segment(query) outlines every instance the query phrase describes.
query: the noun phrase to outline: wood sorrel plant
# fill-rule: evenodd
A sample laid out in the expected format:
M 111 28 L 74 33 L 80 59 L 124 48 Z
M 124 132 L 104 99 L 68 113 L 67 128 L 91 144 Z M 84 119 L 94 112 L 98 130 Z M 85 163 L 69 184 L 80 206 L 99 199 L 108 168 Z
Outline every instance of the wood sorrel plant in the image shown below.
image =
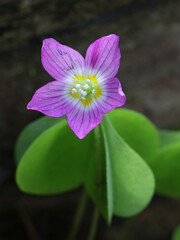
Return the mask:
M 180 197 L 179 157 L 180 153 L 180 132 L 158 131 L 152 123 L 144 116 L 131 110 L 117 109 L 111 112 L 114 108 L 124 105 L 126 99 L 121 87 L 119 80 L 115 78 L 120 64 L 119 38 L 113 34 L 101 38 L 88 47 L 85 59 L 76 51 L 66 46 L 60 44 L 53 39 L 44 39 L 42 50 L 42 63 L 46 71 L 56 80 L 38 89 L 26 108 L 40 111 L 46 115 L 27 126 L 18 139 L 16 147 L 16 158 L 18 165 L 16 175 L 16 181 L 22 191 L 35 194 L 55 194 L 65 192 L 83 185 L 86 191 L 109 224 L 112 218 L 113 214 L 124 217 L 130 217 L 142 211 L 148 204 L 153 196 L 155 185 L 154 175 L 157 183 L 156 192 L 173 197 Z M 63 116 L 67 115 L 67 122 Z
M 124 105 L 126 98 L 122 90 L 119 80 L 115 76 L 117 73 L 119 68 L 121 56 L 119 46 L 118 48 L 119 39 L 120 38 L 113 34 L 97 40 L 92 44 L 88 48 L 85 59 L 76 51 L 66 46 L 60 44 L 52 38 L 44 40 L 41 52 L 42 63 L 45 69 L 56 81 L 50 83 L 37 90 L 27 107 L 29 109 L 40 111 L 46 115 L 53 117 L 61 117 L 65 114 L 67 117 L 67 122 L 76 135 L 81 139 L 85 137 L 88 133 L 102 121 L 103 114 L 107 113 L 117 107 Z

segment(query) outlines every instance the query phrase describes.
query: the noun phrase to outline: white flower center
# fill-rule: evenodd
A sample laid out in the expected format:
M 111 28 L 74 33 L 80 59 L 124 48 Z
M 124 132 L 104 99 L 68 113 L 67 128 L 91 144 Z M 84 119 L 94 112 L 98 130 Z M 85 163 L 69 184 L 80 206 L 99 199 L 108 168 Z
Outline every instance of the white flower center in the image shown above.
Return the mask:
M 74 81 L 73 79 L 74 86 L 71 91 L 72 94 L 79 93 L 80 95 L 79 97 L 83 100 L 87 99 L 85 97 L 89 95 L 90 94 L 94 94 L 95 92 L 94 85 L 90 79 L 83 80 L 82 82 L 77 80 L 76 78 Z

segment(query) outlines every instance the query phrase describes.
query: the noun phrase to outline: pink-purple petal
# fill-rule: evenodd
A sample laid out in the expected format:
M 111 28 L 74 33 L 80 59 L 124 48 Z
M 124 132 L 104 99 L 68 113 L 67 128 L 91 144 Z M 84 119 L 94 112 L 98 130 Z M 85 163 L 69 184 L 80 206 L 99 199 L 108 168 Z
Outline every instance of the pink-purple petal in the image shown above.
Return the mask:
M 96 105 L 94 108 L 90 109 L 90 107 L 86 106 L 83 110 L 82 106 L 80 106 L 81 103 L 78 104 L 72 111 L 67 114 L 67 122 L 73 131 L 78 137 L 78 138 L 82 139 L 94 128 L 102 121 L 103 115 L 101 112 L 97 112 L 97 110 Z
M 45 85 L 37 90 L 33 96 L 31 101 L 27 104 L 27 109 L 36 110 L 48 116 L 55 117 L 60 117 L 66 114 L 70 111 L 71 111 L 74 106 L 77 102 L 70 96 L 69 92 L 70 86 L 69 88 L 67 84 L 65 87 L 63 82 L 58 81 L 54 81 Z
M 98 102 L 98 110 L 104 114 L 109 112 L 110 111 L 111 111 L 117 107 L 119 107 L 125 104 L 126 100 L 126 97 L 122 89 L 120 82 L 117 78 L 113 78 L 105 81 L 101 87 L 102 91 L 102 96 Z
M 44 69 L 55 79 L 59 81 L 66 81 L 67 76 L 72 76 L 76 74 L 81 75 L 84 69 L 84 59 L 80 53 L 73 49 L 67 46 L 63 45 L 59 43 L 55 40 L 51 38 L 43 40 L 43 45 L 41 51 L 41 59 Z
M 85 60 L 85 69 L 86 73 L 90 75 L 93 74 L 97 74 L 98 78 L 100 77 L 104 79 L 108 79 L 112 78 L 117 74 L 120 64 L 120 60 L 121 56 L 119 46 L 118 47 L 119 41 L 119 37 L 114 34 L 111 34 L 111 35 L 103 37 L 97 40 L 92 44 L 91 44 L 87 50 Z

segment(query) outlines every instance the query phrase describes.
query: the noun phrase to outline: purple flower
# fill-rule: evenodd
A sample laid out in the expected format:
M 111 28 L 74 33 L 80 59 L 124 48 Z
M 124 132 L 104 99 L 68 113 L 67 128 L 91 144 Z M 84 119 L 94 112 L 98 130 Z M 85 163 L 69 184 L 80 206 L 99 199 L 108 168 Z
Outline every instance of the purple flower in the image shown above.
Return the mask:
M 121 56 L 119 46 L 119 37 L 113 34 L 100 38 L 90 45 L 87 50 L 85 60 L 80 53 L 67 46 L 62 45 L 52 38 L 44 39 L 41 54 L 41 58 L 43 66 L 48 73 L 56 80 L 47 84 L 36 91 L 32 99 L 27 105 L 27 109 L 37 110 L 48 116 L 56 117 L 67 116 L 67 122 L 76 135 L 81 139 L 85 137 L 90 131 L 100 123 L 103 117 L 103 114 L 107 113 L 117 107 L 124 105 L 126 98 L 122 90 L 120 82 L 115 76 L 119 70 Z

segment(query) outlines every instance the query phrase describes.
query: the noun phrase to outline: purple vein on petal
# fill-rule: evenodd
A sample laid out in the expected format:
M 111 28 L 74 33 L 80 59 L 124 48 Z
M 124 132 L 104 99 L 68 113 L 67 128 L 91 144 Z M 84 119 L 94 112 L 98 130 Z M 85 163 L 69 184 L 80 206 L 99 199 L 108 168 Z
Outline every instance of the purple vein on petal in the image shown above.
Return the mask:
M 56 66 L 57 66 L 61 69 L 62 72 L 61 72 L 60 72 L 55 68 L 55 64 L 54 67 L 51 62 L 50 60 L 50 64 L 55 70 L 56 69 L 56 70 L 62 77 L 62 73 L 63 72 L 64 75 L 68 75 L 68 74 L 73 76 L 71 72 L 64 71 L 63 68 L 66 69 L 67 69 L 67 66 L 63 64 L 62 63 L 61 61 L 60 63 L 58 58 L 57 58 L 58 57 L 54 55 L 53 51 L 49 48 L 49 50 L 50 50 L 52 55 L 54 56 L 56 60 L 52 59 L 52 58 L 49 53 L 48 53 L 46 49 L 44 49 L 44 50 L 48 56 L 50 59 L 51 57 L 52 62 L 56 64 Z M 69 65 L 68 66 L 69 68 Z

